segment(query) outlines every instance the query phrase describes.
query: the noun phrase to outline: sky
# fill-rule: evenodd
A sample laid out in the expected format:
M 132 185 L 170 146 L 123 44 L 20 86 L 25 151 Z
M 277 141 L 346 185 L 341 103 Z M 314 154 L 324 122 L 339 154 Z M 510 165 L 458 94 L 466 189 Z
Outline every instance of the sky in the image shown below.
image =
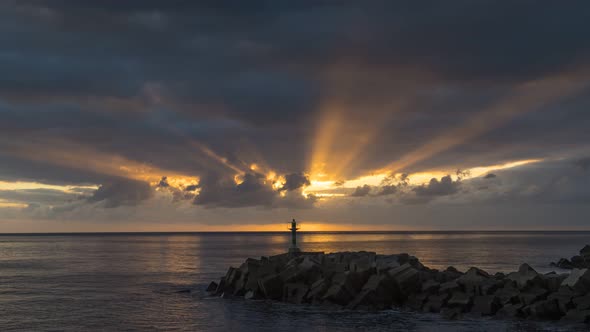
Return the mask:
M 586 1 L 362 1 L 289 1 L 9 0 L 0 2 L 0 232 L 171 231 L 237 231 L 284 230 L 292 217 L 302 222 L 303 230 L 590 230 L 590 4 Z

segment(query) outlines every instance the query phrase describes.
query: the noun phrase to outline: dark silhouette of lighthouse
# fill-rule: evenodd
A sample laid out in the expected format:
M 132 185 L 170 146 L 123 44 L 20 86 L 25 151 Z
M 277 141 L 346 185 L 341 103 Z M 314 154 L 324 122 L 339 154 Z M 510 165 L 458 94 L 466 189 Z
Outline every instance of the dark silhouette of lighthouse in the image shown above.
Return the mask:
M 296 237 L 296 233 L 299 228 L 297 227 L 297 223 L 295 219 L 293 219 L 291 223 L 291 228 L 288 229 L 291 230 L 292 239 L 291 240 L 291 245 L 289 249 L 289 253 L 296 253 L 300 252 L 300 250 L 297 246 L 296 240 L 297 241 Z

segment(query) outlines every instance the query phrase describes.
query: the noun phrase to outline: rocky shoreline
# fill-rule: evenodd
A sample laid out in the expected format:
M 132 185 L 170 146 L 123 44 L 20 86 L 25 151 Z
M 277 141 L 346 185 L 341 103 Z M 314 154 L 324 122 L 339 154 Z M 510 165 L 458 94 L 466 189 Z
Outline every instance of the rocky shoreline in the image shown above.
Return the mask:
M 556 262 L 552 262 L 551 265 L 557 267 L 564 269 L 572 269 L 576 268 L 581 269 L 586 268 L 590 268 L 590 245 L 587 245 L 579 251 L 579 255 L 576 255 L 570 258 L 572 259 L 562 258 Z
M 527 264 L 522 264 L 519 270 L 508 274 L 498 273 L 491 275 L 475 266 L 463 273 L 452 267 L 440 271 L 426 267 L 415 257 L 405 254 L 382 255 L 371 252 L 341 252 L 325 254 L 321 252 L 297 252 L 255 259 L 249 258 L 238 268 L 230 267 L 225 276 L 218 282 L 212 282 L 207 289 L 210 295 L 215 296 L 274 300 L 297 304 L 326 305 L 358 310 L 381 310 L 393 308 L 438 313 L 449 319 L 458 319 L 465 316 L 492 316 L 506 318 L 518 318 L 567 321 L 573 323 L 590 323 L 590 270 L 574 268 L 570 274 L 540 274 Z

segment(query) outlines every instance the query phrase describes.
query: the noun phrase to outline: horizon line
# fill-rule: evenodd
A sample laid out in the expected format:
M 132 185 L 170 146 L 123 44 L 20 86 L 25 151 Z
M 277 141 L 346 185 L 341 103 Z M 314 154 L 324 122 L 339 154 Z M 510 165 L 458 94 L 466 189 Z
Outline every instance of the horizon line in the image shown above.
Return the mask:
M 485 229 L 481 230 L 333 230 L 311 231 L 299 231 L 298 233 L 310 234 L 317 233 L 363 233 L 367 234 L 374 233 L 522 233 L 526 232 L 533 233 L 558 232 L 562 233 L 585 232 L 590 232 L 590 229 L 564 230 L 557 230 L 553 229 L 543 230 L 528 230 L 524 229 L 512 230 L 496 230 Z M 87 232 L 8 232 L 6 233 L 0 232 L 0 236 L 24 235 L 100 235 L 109 234 L 113 235 L 120 234 L 218 234 L 247 233 L 253 234 L 257 233 L 280 234 L 290 235 L 289 231 L 239 231 L 234 231 L 109 231 Z

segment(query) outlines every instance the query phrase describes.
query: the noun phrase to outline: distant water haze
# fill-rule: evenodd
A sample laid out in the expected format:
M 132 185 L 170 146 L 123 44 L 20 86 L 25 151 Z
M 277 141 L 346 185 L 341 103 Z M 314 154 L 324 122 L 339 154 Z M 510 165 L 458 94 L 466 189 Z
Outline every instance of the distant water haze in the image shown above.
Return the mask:
M 204 291 L 208 283 L 224 275 L 229 266 L 239 266 L 246 258 L 272 255 L 285 252 L 290 244 L 290 234 L 286 231 L 270 233 L 195 233 L 11 235 L 0 235 L 0 326 L 1 330 L 53 330 L 76 331 L 111 330 L 134 330 L 267 331 L 394 330 L 425 331 L 436 329 L 440 331 L 559 330 L 559 326 L 548 323 L 487 320 L 446 321 L 436 315 L 401 313 L 393 310 L 375 313 L 338 311 L 322 308 L 253 301 L 229 300 L 208 297 Z M 299 234 L 298 241 L 302 250 L 331 252 L 365 250 L 385 254 L 405 252 L 417 256 L 426 266 L 441 269 L 451 265 L 463 270 L 476 265 L 490 272 L 516 270 L 521 262 L 527 262 L 541 273 L 555 270 L 548 263 L 562 257 L 570 257 L 590 241 L 590 232 L 316 232 Z

